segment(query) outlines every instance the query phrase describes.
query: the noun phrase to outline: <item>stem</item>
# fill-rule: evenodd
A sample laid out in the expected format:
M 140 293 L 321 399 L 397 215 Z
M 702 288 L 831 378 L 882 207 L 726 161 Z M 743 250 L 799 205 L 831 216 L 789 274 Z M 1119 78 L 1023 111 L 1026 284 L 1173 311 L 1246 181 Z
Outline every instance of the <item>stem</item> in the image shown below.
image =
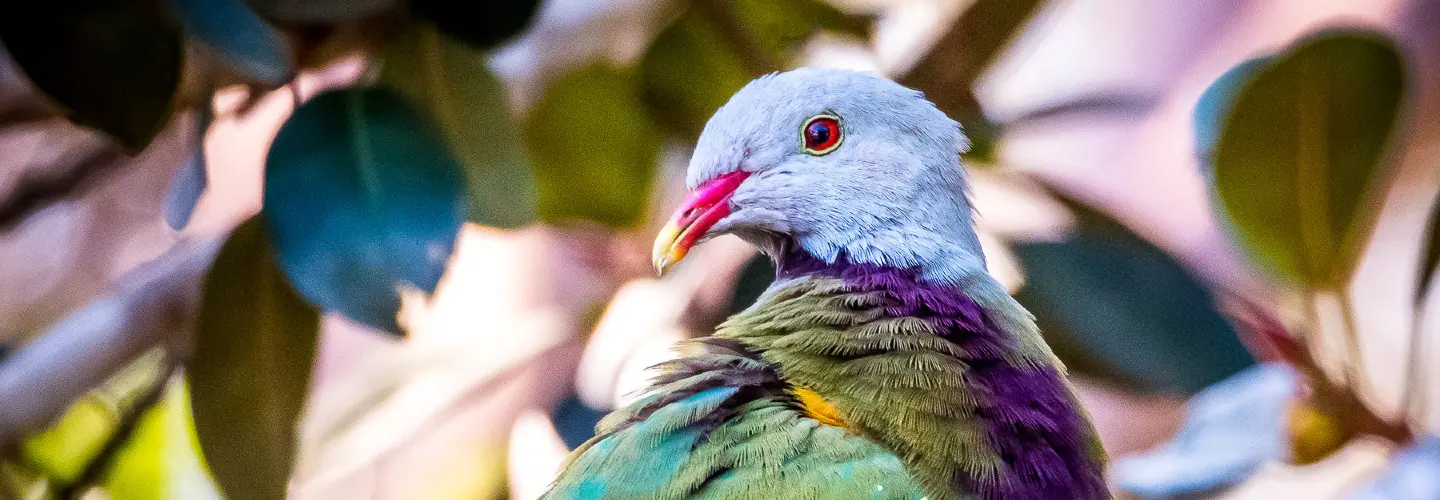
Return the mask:
M 1359 346 L 1358 331 L 1354 315 L 1354 307 L 1348 292 L 1348 287 L 1342 287 L 1338 295 L 1344 329 L 1344 337 L 1346 353 L 1346 359 L 1343 366 L 1344 384 L 1356 393 L 1365 388 L 1364 376 L 1365 372 L 1363 359 Z
M 1421 354 L 1424 347 L 1424 306 L 1425 300 L 1415 309 L 1409 336 L 1404 387 L 1401 397 L 1398 418 L 1402 421 L 1412 421 L 1423 427 L 1424 422 L 1428 419 L 1428 400 L 1422 392 L 1422 359 Z
M 96 456 L 90 462 L 74 482 L 58 492 L 56 497 L 80 500 L 85 494 L 113 464 L 116 455 L 128 444 L 135 432 L 142 417 L 158 403 L 168 387 L 179 366 L 174 360 L 167 359 L 161 373 L 154 383 L 127 413 L 123 415 L 115 432 Z

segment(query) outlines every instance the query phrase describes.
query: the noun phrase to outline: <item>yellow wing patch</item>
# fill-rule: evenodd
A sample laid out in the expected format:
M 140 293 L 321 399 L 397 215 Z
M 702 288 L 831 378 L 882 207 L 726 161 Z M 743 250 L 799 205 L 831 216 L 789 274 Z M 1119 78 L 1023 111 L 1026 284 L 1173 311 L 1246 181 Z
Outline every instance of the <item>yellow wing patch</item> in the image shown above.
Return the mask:
M 835 407 L 814 390 L 806 387 L 796 387 L 791 390 L 802 408 L 808 416 L 826 425 L 849 428 L 848 424 L 841 416 Z

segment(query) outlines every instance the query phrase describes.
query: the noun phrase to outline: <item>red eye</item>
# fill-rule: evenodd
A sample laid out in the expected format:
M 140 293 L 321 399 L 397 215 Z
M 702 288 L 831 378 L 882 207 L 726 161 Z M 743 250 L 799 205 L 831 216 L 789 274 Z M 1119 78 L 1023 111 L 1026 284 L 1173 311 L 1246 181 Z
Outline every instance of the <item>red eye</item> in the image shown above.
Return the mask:
M 819 115 L 809 119 L 802 128 L 802 135 L 805 152 L 815 155 L 824 155 L 836 149 L 841 142 L 841 129 L 838 117 L 830 115 Z

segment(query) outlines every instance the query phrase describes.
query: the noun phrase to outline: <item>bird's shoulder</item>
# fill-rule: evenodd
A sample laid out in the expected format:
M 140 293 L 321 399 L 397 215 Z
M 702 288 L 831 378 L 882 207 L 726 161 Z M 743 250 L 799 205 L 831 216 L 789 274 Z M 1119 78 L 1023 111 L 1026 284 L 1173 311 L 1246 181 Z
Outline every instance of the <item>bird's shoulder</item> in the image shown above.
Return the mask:
M 599 424 L 596 436 L 575 451 L 546 498 L 883 498 L 919 498 L 923 496 L 898 458 L 880 445 L 845 428 L 842 422 L 828 419 L 816 400 L 806 401 L 807 393 L 785 383 L 773 367 L 736 340 L 711 337 L 695 341 L 707 352 L 674 360 L 655 367 L 659 374 L 646 396 L 608 416 Z

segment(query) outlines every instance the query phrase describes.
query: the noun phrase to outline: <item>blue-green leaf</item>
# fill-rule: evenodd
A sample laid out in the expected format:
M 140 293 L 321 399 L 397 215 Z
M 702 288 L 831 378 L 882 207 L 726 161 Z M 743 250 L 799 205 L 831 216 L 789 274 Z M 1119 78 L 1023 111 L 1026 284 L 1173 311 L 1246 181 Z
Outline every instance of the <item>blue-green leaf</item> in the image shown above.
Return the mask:
M 276 264 L 262 218 L 255 217 L 236 228 L 222 248 L 205 280 L 196 328 L 194 353 L 186 366 L 195 431 L 210 471 L 229 498 L 284 498 L 294 456 L 298 417 L 307 396 L 320 323 L 319 312 L 294 291 Z
M 1239 64 L 1224 73 L 1207 88 L 1198 99 L 1194 115 L 1194 122 L 1196 149 L 1203 171 L 1208 180 L 1213 178 L 1213 157 L 1220 138 L 1221 130 L 1238 94 L 1255 76 L 1261 70 L 1274 62 L 1276 56 L 1265 56 L 1250 59 Z
M 172 0 L 176 11 L 182 19 L 188 33 L 212 48 L 237 72 L 257 82 L 274 86 L 280 85 L 292 79 L 295 71 L 292 52 L 283 35 L 254 12 L 241 0 Z
M 1026 283 L 1016 297 L 1035 314 L 1047 340 L 1072 370 L 1140 390 L 1176 394 L 1192 394 L 1253 364 L 1253 359 L 1229 322 L 1218 312 L 1209 291 L 1174 259 L 1106 215 L 1065 199 L 1081 222 L 1075 234 L 1060 242 L 1019 242 L 1013 248 L 1025 271 Z
M 532 223 L 536 216 L 537 197 L 534 170 L 521 137 L 517 120 L 511 114 L 504 85 L 489 69 L 484 54 L 437 33 L 433 27 L 417 23 L 390 43 L 385 55 L 379 84 L 395 90 L 429 116 L 440 128 L 450 149 L 464 168 L 470 203 L 469 220 L 484 225 L 511 228 Z
M 304 297 L 324 309 L 337 311 L 357 321 L 398 334 L 399 287 L 410 286 L 429 293 L 434 291 L 449 259 L 468 207 L 463 188 L 465 180 L 439 132 L 394 92 L 374 87 L 330 91 L 303 104 L 280 129 L 268 154 L 264 186 L 263 212 L 273 239 L 281 268 Z
M 1225 122 L 1215 153 L 1215 189 L 1224 213 L 1232 221 L 1236 238 L 1254 258 L 1286 280 L 1321 289 L 1341 289 L 1349 280 L 1379 209 L 1380 186 L 1391 163 L 1386 156 L 1404 94 L 1405 67 L 1393 43 L 1381 33 L 1365 31 L 1331 31 L 1309 36 L 1281 54 L 1241 90 Z

